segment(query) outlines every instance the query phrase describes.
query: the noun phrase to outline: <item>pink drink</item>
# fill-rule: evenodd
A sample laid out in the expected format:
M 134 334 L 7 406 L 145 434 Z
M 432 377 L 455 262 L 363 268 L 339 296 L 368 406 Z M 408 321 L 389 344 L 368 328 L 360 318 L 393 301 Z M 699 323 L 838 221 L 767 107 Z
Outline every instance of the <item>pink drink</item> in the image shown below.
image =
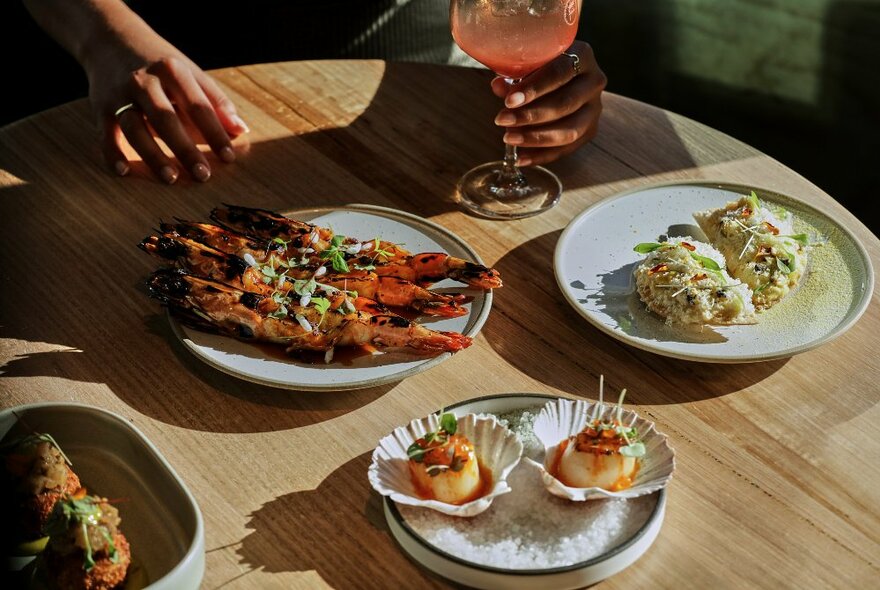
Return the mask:
M 529 0 L 510 0 L 506 2 L 475 2 L 471 4 L 455 2 L 451 5 L 451 28 L 453 37 L 464 52 L 502 76 L 514 79 L 522 78 L 555 58 L 571 45 L 577 31 L 577 0 L 544 1 L 542 5 L 549 8 L 539 12 L 516 8 L 517 3 L 529 7 Z

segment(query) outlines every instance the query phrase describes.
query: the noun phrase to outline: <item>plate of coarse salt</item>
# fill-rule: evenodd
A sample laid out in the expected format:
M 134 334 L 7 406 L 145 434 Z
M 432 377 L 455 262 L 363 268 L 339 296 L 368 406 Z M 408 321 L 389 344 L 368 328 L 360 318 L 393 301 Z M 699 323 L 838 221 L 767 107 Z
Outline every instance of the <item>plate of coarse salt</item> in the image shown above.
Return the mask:
M 589 502 L 571 502 L 552 495 L 546 491 L 539 472 L 524 460 L 507 476 L 511 491 L 495 499 L 489 510 L 471 518 L 455 518 L 433 510 L 399 504 L 384 497 L 384 511 L 391 533 L 406 553 L 429 570 L 452 581 L 476 588 L 558 589 L 577 588 L 593 584 L 621 571 L 635 562 L 652 544 L 660 531 L 665 513 L 666 488 L 638 498 L 597 500 Z M 532 423 L 546 403 L 559 398 L 537 394 L 510 394 L 477 398 L 446 408 L 457 415 L 474 413 L 493 415 L 515 433 L 523 444 L 523 455 L 539 461 L 545 449 L 532 430 Z

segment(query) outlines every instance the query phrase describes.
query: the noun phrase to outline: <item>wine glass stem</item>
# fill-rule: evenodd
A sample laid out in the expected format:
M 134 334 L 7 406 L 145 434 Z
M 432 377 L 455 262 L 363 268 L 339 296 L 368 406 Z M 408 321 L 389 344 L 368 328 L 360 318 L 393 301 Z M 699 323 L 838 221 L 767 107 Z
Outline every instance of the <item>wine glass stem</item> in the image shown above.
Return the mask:
M 505 155 L 503 161 L 503 165 L 499 177 L 499 185 L 504 188 L 509 188 L 525 186 L 527 182 L 524 176 L 516 164 L 518 156 L 516 145 L 505 144 Z M 510 87 L 520 82 L 521 78 L 515 79 L 509 78 L 505 78 L 506 84 Z

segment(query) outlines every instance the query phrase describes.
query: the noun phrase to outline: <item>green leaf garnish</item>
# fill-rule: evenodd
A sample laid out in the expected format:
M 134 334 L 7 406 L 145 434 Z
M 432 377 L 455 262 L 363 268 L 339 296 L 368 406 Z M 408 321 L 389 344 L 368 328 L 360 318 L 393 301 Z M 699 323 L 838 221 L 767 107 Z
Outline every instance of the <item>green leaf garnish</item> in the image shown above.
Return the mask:
M 294 280 L 293 289 L 295 293 L 301 296 L 306 295 L 310 295 L 314 292 L 317 287 L 317 283 L 314 278 L 307 279 L 309 280 L 303 279 Z
M 290 242 L 290 240 L 286 241 L 279 237 L 273 237 L 272 242 L 280 245 L 286 248 Z
M 451 413 L 443 413 L 440 419 L 440 425 L 443 430 L 449 435 L 455 434 L 457 427 L 457 421 L 455 415 Z
M 83 560 L 84 562 L 83 569 L 88 572 L 96 565 L 93 556 L 93 551 L 89 539 L 87 526 L 100 527 L 100 519 L 102 512 L 99 505 L 93 497 L 87 496 L 78 499 L 69 496 L 60 498 L 56 503 L 49 520 L 46 525 L 44 532 L 50 536 L 57 536 L 66 534 L 72 524 L 81 527 L 81 536 L 85 543 Z M 111 544 L 111 554 L 116 548 Z
M 720 271 L 721 268 L 716 261 L 710 258 L 691 252 L 691 257 L 699 262 L 703 268 L 714 271 Z
M 286 319 L 289 313 L 287 307 L 282 303 L 277 309 L 269 313 L 267 316 L 276 319 Z
M 424 454 L 426 453 L 428 449 L 421 447 L 416 441 L 408 447 L 407 452 L 408 458 L 416 462 L 422 462 L 424 458 Z
M 311 302 L 318 311 L 320 313 L 323 315 L 329 308 L 331 304 L 329 300 L 323 297 L 312 297 Z
M 664 246 L 664 244 L 660 243 L 640 243 L 634 247 L 634 251 L 641 254 L 646 254 L 654 251 Z
M 620 447 L 619 452 L 622 456 L 636 458 L 644 456 L 646 452 L 646 448 L 644 444 L 640 442 L 636 442 L 625 446 Z
M 791 267 L 780 258 L 778 256 L 776 259 L 777 265 L 782 272 L 787 275 L 792 273 L 793 271 Z
M 809 234 L 802 233 L 802 234 L 789 235 L 785 236 L 780 236 L 790 238 L 794 240 L 803 246 L 809 246 L 810 242 Z

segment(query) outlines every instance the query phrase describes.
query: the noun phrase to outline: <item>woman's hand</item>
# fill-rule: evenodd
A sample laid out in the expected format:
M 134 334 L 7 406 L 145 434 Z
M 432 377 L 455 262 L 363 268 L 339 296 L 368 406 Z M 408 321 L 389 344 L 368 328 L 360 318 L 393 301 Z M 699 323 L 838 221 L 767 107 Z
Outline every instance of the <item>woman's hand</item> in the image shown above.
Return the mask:
M 598 129 L 598 120 L 602 109 L 601 96 L 608 79 L 598 66 L 591 47 L 586 42 L 576 41 L 566 52 L 578 56 L 577 69 L 573 57 L 563 54 L 525 78 L 518 84 L 510 86 L 500 77 L 492 80 L 492 89 L 496 95 L 505 99 L 505 108 L 500 111 L 495 120 L 496 125 L 507 128 L 503 142 L 518 147 L 518 164 L 522 166 L 551 162 L 573 151 L 594 137 Z
M 86 46 L 82 62 L 89 79 L 89 96 L 97 122 L 103 155 L 108 165 L 119 175 L 126 175 L 131 168 L 120 146 L 123 137 L 140 156 L 153 173 L 170 185 L 178 179 L 179 171 L 176 163 L 161 150 L 154 136 L 161 138 L 174 154 L 180 165 L 198 182 L 210 179 L 211 169 L 208 160 L 195 144 L 203 139 L 221 160 L 231 163 L 236 158 L 229 138 L 248 131 L 232 103 L 214 81 L 189 59 L 135 16 L 125 27 L 108 26 Z

